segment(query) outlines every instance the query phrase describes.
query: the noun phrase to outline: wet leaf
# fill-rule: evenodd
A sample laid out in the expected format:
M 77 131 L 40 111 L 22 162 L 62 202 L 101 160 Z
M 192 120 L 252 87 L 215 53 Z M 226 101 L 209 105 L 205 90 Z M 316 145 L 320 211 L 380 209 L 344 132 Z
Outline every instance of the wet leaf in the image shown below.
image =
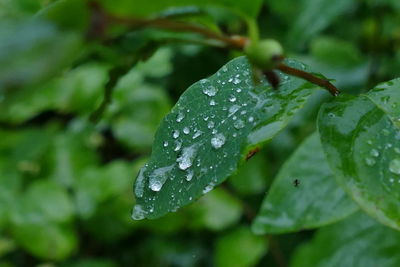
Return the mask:
M 136 181 L 135 192 L 138 204 L 134 207 L 133 218 L 138 219 L 159 217 L 193 201 L 211 190 L 235 172 L 239 163 L 243 162 L 250 150 L 258 145 L 268 141 L 282 129 L 315 89 L 312 85 L 300 79 L 280 74 L 282 82 L 279 90 L 275 91 L 264 81 L 259 85 L 254 85 L 250 68 L 246 58 L 242 57 L 233 60 L 224 66 L 215 74 L 192 85 L 181 97 L 170 114 L 165 117 L 156 134 L 151 159 L 141 170 Z M 292 61 L 287 61 L 289 65 L 299 68 L 305 68 L 302 64 Z
M 297 150 L 281 168 L 265 199 L 261 209 L 253 224 L 253 231 L 259 234 L 272 233 L 284 233 L 319 227 L 342 219 L 355 211 L 358 207 L 347 196 L 343 190 L 338 186 L 329 167 L 322 149 L 318 134 L 313 134 L 301 144 Z
M 380 85 L 361 97 L 343 96 L 333 102 L 325 104 L 321 110 L 318 121 L 322 144 L 328 160 L 337 180 L 358 204 L 365 211 L 380 222 L 396 229 L 400 229 L 400 148 L 399 143 L 400 135 L 399 131 L 400 99 L 400 80 L 396 79 Z
M 373 267 L 377 266 L 394 267 L 400 265 L 400 256 L 396 252 L 400 250 L 400 233 L 399 233 L 381 225 L 361 212 L 357 213 L 334 225 L 319 230 L 313 240 L 299 248 L 292 259 L 291 267 L 307 267 L 311 266 L 320 267 L 324 267 L 328 266 L 333 267 L 347 266 L 358 267 Z

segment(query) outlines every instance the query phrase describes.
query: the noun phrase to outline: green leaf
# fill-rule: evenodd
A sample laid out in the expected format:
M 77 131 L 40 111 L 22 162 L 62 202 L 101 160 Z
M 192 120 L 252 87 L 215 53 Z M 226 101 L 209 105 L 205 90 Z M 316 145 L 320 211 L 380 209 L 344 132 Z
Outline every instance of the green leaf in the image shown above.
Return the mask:
M 400 249 L 400 233 L 392 230 L 379 224 L 361 212 L 359 212 L 339 223 L 319 230 L 312 241 L 300 247 L 296 252 L 291 262 L 291 267 L 324 267 L 328 266 L 333 267 L 347 266 L 358 267 L 374 267 L 378 266 L 395 267 L 400 265 L 400 256 L 398 252 Z
M 217 239 L 215 251 L 215 257 L 214 261 L 216 267 L 246 267 L 255 266 L 262 256 L 266 253 L 267 249 L 267 240 L 263 237 L 256 236 L 251 233 L 250 229 L 244 227 L 240 227 L 232 231 Z
M 264 201 L 261 209 L 253 224 L 253 231 L 258 234 L 273 233 L 284 233 L 319 227 L 340 220 L 354 212 L 357 208 L 355 204 L 347 197 L 345 193 L 335 182 L 332 172 L 329 167 L 324 154 L 317 134 L 313 134 L 302 143 L 297 150 L 281 168 Z M 299 182 L 298 186 L 293 185 L 296 178 Z
M 324 150 L 330 165 L 339 183 L 359 205 L 365 211 L 380 222 L 396 229 L 400 229 L 400 148 L 398 144 L 400 136 L 399 131 L 400 124 L 398 119 L 400 114 L 400 78 L 381 84 L 365 95 L 359 97 L 343 96 L 331 103 L 325 104 L 321 109 L 318 121 L 320 135 Z
M 37 20 L 32 19 L 21 22 L 11 21 L 1 21 L 2 26 L 0 30 L 0 94 L 5 91 L 39 83 L 61 72 L 65 67 L 69 65 L 78 54 L 81 47 L 81 42 L 80 37 L 73 33 L 61 32 L 56 29 L 54 25 Z
M 21 222 L 13 225 L 12 230 L 13 234 L 19 245 L 36 257 L 47 260 L 62 260 L 69 256 L 75 249 L 77 245 L 77 238 L 76 234 L 70 227 L 49 223 Z
M 215 74 L 192 85 L 181 97 L 171 113 L 167 115 L 161 124 L 156 134 L 151 157 L 147 165 L 141 169 L 136 182 L 135 191 L 137 199 L 137 204 L 134 209 L 133 217 L 138 219 L 146 217 L 151 218 L 159 217 L 193 201 L 211 190 L 236 171 L 238 164 L 242 162 L 249 150 L 255 146 L 270 140 L 274 136 L 287 124 L 289 120 L 303 105 L 308 96 L 314 91 L 314 87 L 301 79 L 280 74 L 282 82 L 279 90 L 275 91 L 265 81 L 255 87 L 247 59 L 242 56 L 233 60 L 224 66 Z M 291 61 L 287 61 L 289 65 L 299 68 L 305 68 L 302 64 Z
M 38 222 L 67 222 L 72 218 L 74 211 L 73 203 L 65 190 L 54 182 L 47 180 L 39 180 L 30 185 L 28 189 L 19 200 L 16 207 L 12 215 L 13 224 L 21 224 L 31 222 L 33 223 Z
M 169 10 L 173 10 L 174 8 L 185 7 L 202 7 L 200 8 L 219 7 L 224 8 L 232 11 L 240 15 L 253 17 L 257 16 L 263 0 L 254 0 L 250 1 L 242 0 L 155 0 L 150 4 L 146 2 L 138 0 L 123 0 L 118 2 L 111 0 L 101 0 L 102 4 L 109 10 L 119 14 L 143 16 L 153 15 L 162 11 Z
M 334 1 L 326 0 L 303 0 L 301 6 L 297 9 L 299 13 L 298 15 L 291 24 L 292 26 L 288 35 L 289 42 L 296 47 L 300 47 L 313 36 L 317 34 L 331 24 L 331 22 L 350 9 L 355 4 L 353 0 L 338 0 Z

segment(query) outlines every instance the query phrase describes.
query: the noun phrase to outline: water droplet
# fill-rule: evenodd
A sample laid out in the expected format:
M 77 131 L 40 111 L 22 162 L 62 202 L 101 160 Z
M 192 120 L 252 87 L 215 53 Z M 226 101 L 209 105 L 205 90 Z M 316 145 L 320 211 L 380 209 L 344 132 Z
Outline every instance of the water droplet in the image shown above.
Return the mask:
M 145 167 L 141 168 L 138 174 L 135 184 L 135 196 L 139 198 L 143 196 L 144 190 L 144 186 L 145 178 L 144 173 L 146 169 L 146 166 L 143 166 Z
M 236 85 L 242 82 L 241 81 L 239 78 L 235 78 L 233 81 L 234 84 Z
M 225 143 L 226 139 L 224 135 L 220 133 L 218 134 L 217 134 L 213 137 L 211 139 L 211 145 L 216 149 L 218 149 L 222 147 Z
M 232 95 L 229 97 L 229 101 L 231 102 L 235 102 L 236 100 L 236 96 Z
M 176 141 L 174 150 L 175 152 L 180 150 L 181 148 L 182 142 L 178 141 Z
M 191 167 L 194 159 L 195 158 L 197 149 L 197 145 L 196 144 L 192 145 L 192 146 L 184 148 L 180 157 L 177 158 L 178 165 L 181 170 L 185 170 Z
M 215 124 L 213 121 L 210 121 L 210 123 L 209 121 L 207 125 L 208 129 L 210 129 L 214 128 Z
M 202 194 L 205 194 L 211 191 L 214 187 L 215 186 L 214 183 L 211 183 L 205 187 L 202 192 L 204 193 Z
M 221 70 L 224 72 L 228 72 L 226 71 L 228 70 L 226 66 L 223 66 Z
M 242 115 L 244 115 L 248 112 L 246 110 L 242 110 L 240 113 Z
M 212 131 L 212 134 L 216 134 L 217 132 L 216 128 L 215 130 L 214 128 Z
M 149 175 L 149 188 L 154 191 L 160 191 L 165 182 L 168 178 L 168 173 L 173 169 L 174 165 L 169 165 L 171 166 L 168 166 L 156 169 Z
M 192 170 L 189 170 L 186 175 L 185 178 L 187 181 L 191 181 L 193 177 L 194 173 Z
M 328 115 L 330 118 L 334 118 L 335 116 L 335 114 L 333 113 L 328 113 Z
M 199 137 L 203 132 L 199 130 L 197 130 L 193 136 L 192 139 L 195 139 Z
M 249 122 L 253 122 L 254 121 L 254 117 L 250 116 L 248 119 Z
M 370 155 L 374 157 L 378 157 L 379 155 L 379 151 L 375 149 L 373 149 L 370 151 Z
M 244 127 L 245 125 L 245 123 L 241 120 L 240 119 L 234 122 L 234 126 L 236 129 L 240 129 Z
M 368 140 L 367 143 L 367 144 L 372 145 L 373 144 L 372 140 Z
M 190 133 L 190 129 L 188 127 L 184 127 L 183 132 L 185 134 L 189 134 Z
M 240 93 L 242 91 L 239 87 L 237 90 L 236 88 L 236 92 Z
M 203 89 L 203 93 L 209 96 L 215 96 L 217 94 L 218 90 L 217 88 L 211 85 L 209 86 L 208 86 L 204 88 Z
M 229 116 L 230 116 L 235 113 L 240 109 L 240 106 L 238 105 L 232 105 L 229 109 Z
M 177 123 L 178 121 L 178 123 L 182 121 L 183 120 L 185 116 L 184 113 L 178 113 L 176 120 Z
M 172 135 L 174 139 L 178 138 L 179 136 L 179 131 L 178 130 L 174 130 L 173 133 L 173 135 Z
M 141 220 L 145 218 L 146 212 L 142 207 L 141 205 L 137 204 L 136 204 L 133 209 L 132 215 L 132 219 L 137 220 Z
M 216 104 L 215 100 L 211 99 L 213 100 L 210 100 L 210 106 L 215 106 Z
M 376 163 L 375 159 L 371 158 L 367 158 L 366 157 L 365 162 L 368 166 L 372 166 L 376 164 Z
M 395 174 L 400 175 L 400 158 L 396 158 L 392 160 L 389 164 L 389 171 Z
M 167 147 L 168 145 L 168 141 L 164 141 L 163 144 L 164 147 Z

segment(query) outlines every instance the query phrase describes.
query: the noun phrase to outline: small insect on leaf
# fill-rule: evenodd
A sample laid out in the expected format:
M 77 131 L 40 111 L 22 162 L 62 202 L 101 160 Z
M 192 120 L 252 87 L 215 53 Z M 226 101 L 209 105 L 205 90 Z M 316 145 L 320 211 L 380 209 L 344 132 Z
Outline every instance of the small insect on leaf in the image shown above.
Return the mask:
M 252 157 L 258 152 L 261 150 L 259 149 L 261 148 L 257 147 L 253 149 L 248 152 L 245 158 L 246 162 L 247 161 Z
M 300 181 L 297 179 L 296 178 L 293 182 L 293 184 L 296 188 L 297 187 L 300 185 Z

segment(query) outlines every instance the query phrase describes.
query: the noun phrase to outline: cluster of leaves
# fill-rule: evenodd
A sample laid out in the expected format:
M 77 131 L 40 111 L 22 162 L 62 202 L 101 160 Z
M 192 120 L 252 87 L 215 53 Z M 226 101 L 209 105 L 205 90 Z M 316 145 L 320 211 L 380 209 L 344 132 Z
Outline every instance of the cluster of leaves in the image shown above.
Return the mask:
M 400 231 L 400 119 L 400 80 L 396 79 L 400 68 L 400 6 L 397 0 L 304 0 L 300 1 L 176 0 L 167 1 L 111 0 L 90 1 L 76 0 L 42 1 L 22 0 L 14 1 L 0 0 L 0 266 L 31 266 L 42 263 L 58 263 L 62 266 L 233 266 L 241 267 L 259 265 L 296 266 L 399 266 Z M 315 71 L 335 80 L 335 84 L 342 90 L 342 95 L 333 99 L 328 93 L 307 81 L 278 72 L 281 82 L 278 90 L 273 90 L 266 80 L 255 82 L 248 60 L 236 51 L 230 51 L 218 40 L 210 40 L 193 32 L 172 32 L 164 27 L 140 27 L 131 23 L 143 18 L 159 19 L 195 25 L 215 34 L 253 34 L 256 17 L 262 35 L 280 40 L 289 57 L 285 62 L 288 66 L 309 72 Z M 129 213 L 134 203 L 133 219 L 151 218 L 155 220 L 132 221 Z M 137 177 L 133 196 L 131 183 L 137 172 Z

